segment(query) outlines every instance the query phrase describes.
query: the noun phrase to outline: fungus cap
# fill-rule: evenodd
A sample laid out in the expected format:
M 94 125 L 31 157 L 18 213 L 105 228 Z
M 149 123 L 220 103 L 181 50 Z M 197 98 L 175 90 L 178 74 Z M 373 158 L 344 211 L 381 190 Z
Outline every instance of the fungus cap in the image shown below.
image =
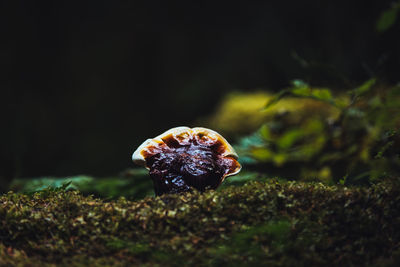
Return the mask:
M 200 183 L 211 183 L 211 188 L 216 188 L 226 177 L 237 174 L 241 170 L 241 166 L 237 160 L 238 156 L 228 141 L 217 132 L 210 129 L 199 127 L 194 128 L 184 127 L 175 127 L 152 139 L 148 139 L 139 146 L 132 155 L 133 162 L 150 170 L 150 174 L 155 173 L 154 168 L 155 164 L 158 166 L 164 166 L 168 163 L 159 164 L 153 163 L 165 155 L 171 155 L 168 157 L 181 157 L 174 162 L 179 161 L 179 169 L 188 170 L 189 174 L 182 174 L 182 182 L 198 189 L 202 190 L 202 186 L 198 185 Z M 203 174 L 206 172 L 217 172 L 212 179 L 216 181 L 211 182 L 211 178 L 203 178 L 210 174 Z M 163 167 L 163 173 L 170 172 L 169 168 Z M 175 176 L 180 176 L 176 172 L 177 167 L 170 167 L 175 170 Z M 156 187 L 156 182 L 153 174 L 152 177 Z M 156 180 L 166 180 L 164 177 Z M 169 164 L 175 159 L 168 160 Z M 185 166 L 185 164 L 191 164 L 191 166 Z M 198 182 L 200 178 L 201 182 Z
M 165 142 L 168 138 L 173 138 L 178 141 L 179 144 L 183 145 L 187 145 L 190 141 L 190 137 L 197 136 L 201 136 L 210 139 L 215 142 L 220 141 L 222 145 L 223 149 L 221 156 L 229 156 L 238 159 L 238 155 L 233 148 L 223 136 L 213 130 L 201 127 L 190 128 L 183 126 L 172 128 L 152 139 L 148 139 L 139 146 L 135 151 L 132 156 L 132 161 L 136 164 L 146 166 L 146 161 L 145 154 L 152 154 L 148 152 L 151 151 L 152 147 L 156 147 Z M 199 140 L 204 138 L 198 138 Z

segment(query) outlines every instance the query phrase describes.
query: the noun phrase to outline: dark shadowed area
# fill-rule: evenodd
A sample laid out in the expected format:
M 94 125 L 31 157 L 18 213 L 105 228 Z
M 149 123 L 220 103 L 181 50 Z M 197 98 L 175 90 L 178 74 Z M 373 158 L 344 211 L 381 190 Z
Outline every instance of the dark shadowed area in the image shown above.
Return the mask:
M 213 113 L 222 97 L 233 90 L 250 91 L 261 88 L 277 91 L 288 86 L 291 80 L 301 78 L 310 84 L 342 90 L 353 87 L 372 77 L 377 77 L 386 84 L 397 83 L 400 66 L 400 22 L 384 32 L 376 31 L 376 24 L 383 11 L 390 8 L 392 1 L 315 1 L 249 1 L 238 4 L 231 1 L 198 2 L 176 1 L 89 1 L 74 3 L 67 1 L 12 1 L 2 2 L 0 10 L 1 36 L 0 54 L 2 67 L 0 83 L 0 112 L 1 124 L 0 177 L 5 184 L 13 178 L 53 175 L 60 176 L 83 174 L 102 176 L 113 174 L 132 166 L 131 154 L 139 144 L 169 128 L 182 125 L 192 126 L 197 119 Z

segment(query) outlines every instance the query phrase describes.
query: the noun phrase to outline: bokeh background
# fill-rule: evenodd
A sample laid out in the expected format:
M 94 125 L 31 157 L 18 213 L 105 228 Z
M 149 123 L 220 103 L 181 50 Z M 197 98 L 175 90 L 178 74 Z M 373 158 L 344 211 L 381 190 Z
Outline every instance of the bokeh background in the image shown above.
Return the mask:
M 393 1 L 247 1 L 239 3 L 232 1 L 84 1 L 76 3 L 65 1 L 7 1 L 1 2 L 0 17 L 2 37 L 0 54 L 2 63 L 0 107 L 1 126 L 0 175 L 3 185 L 13 178 L 86 174 L 100 176 L 112 175 L 132 166 L 130 158 L 135 148 L 147 138 L 156 136 L 168 128 L 181 125 L 196 126 L 200 119 L 214 113 L 225 95 L 234 91 L 248 92 L 267 89 L 276 92 L 288 86 L 293 79 L 301 79 L 312 85 L 325 86 L 338 91 L 355 87 L 372 77 L 378 77 L 385 84 L 397 83 L 400 69 L 400 24 L 396 23 L 385 31 L 380 31 L 376 25 L 383 12 L 392 7 Z

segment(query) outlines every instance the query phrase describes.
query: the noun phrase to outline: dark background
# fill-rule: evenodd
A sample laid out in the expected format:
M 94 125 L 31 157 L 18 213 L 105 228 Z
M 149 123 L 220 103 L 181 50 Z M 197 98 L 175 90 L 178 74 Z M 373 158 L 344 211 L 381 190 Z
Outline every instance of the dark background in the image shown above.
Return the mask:
M 0 110 L 1 125 L 0 178 L 6 181 L 14 177 L 29 177 L 49 175 L 63 176 L 83 173 L 100 176 L 114 174 L 133 165 L 130 160 L 131 154 L 137 146 L 147 138 L 152 137 L 171 127 L 183 125 L 191 126 L 197 117 L 212 113 L 221 97 L 231 90 L 251 90 L 262 88 L 276 91 L 287 86 L 291 80 L 299 78 L 315 85 L 329 86 L 338 90 L 351 88 L 373 76 L 378 76 L 385 84 L 398 82 L 400 55 L 399 22 L 383 34 L 376 31 L 375 26 L 381 12 L 390 7 L 391 1 L 315 1 L 244 1 L 240 4 L 230 1 L 85 1 L 74 3 L 67 1 L 40 2 L 36 1 L 2 1 L 1 6 L 1 87 Z

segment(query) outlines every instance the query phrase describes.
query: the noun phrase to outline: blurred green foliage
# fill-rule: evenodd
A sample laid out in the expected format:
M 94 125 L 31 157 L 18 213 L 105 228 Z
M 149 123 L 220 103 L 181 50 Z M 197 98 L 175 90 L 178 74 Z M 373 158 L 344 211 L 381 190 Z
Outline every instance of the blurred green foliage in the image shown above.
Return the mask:
M 29 195 L 10 192 L 0 197 L 0 266 L 51 266 L 55 264 L 73 266 L 102 266 L 153 265 L 174 266 L 178 265 L 215 266 L 262 266 L 333 266 L 379 266 L 383 263 L 394 264 L 398 259 L 400 240 L 400 191 L 396 181 L 382 183 L 369 187 L 357 187 L 329 186 L 317 183 L 285 182 L 252 182 L 240 187 L 229 187 L 219 191 L 209 191 L 202 194 L 196 192 L 180 195 L 166 195 L 162 197 L 148 198 L 134 202 L 122 197 L 111 202 L 84 195 L 74 190 L 66 190 L 66 186 L 42 190 Z
M 309 181 L 319 181 L 331 184 L 369 184 L 385 177 L 400 176 L 400 138 L 399 134 L 400 118 L 400 86 L 384 87 L 379 84 L 376 79 L 370 79 L 356 88 L 338 94 L 327 88 L 315 88 L 300 80 L 293 81 L 292 86 L 274 95 L 268 92 L 242 93 L 231 94 L 220 104 L 216 114 L 203 120 L 205 125 L 223 133 L 229 139 L 236 137 L 238 141 L 235 147 L 240 156 L 240 160 L 244 167 L 239 175 L 228 178 L 220 188 L 232 185 L 243 185 L 246 181 L 257 180 L 261 181 L 273 177 Z M 132 169 L 114 177 L 102 178 L 95 178 L 88 176 L 81 176 L 62 178 L 16 179 L 10 189 L 19 192 L 33 192 L 48 187 L 57 187 L 66 182 L 71 182 L 69 188 L 78 189 L 86 195 L 93 194 L 99 197 L 114 198 L 121 196 L 137 199 L 154 194 L 152 182 L 145 169 Z
M 218 108 L 214 114 L 207 118 L 203 118 L 197 122 L 197 125 L 203 125 L 209 128 L 218 130 L 222 134 L 229 139 L 236 139 L 253 132 L 260 128 L 263 123 L 272 119 L 279 114 L 291 113 L 299 116 L 304 115 L 318 111 L 324 116 L 331 119 L 335 119 L 339 114 L 338 110 L 334 107 L 323 102 L 311 98 L 300 100 L 293 98 L 282 98 L 287 92 L 286 90 L 276 95 L 263 91 L 248 93 L 244 93 L 238 92 L 227 95 L 225 99 L 218 105 Z M 270 104 L 268 109 L 264 109 L 267 103 L 274 103 L 274 105 Z M 299 117 L 292 117 L 295 121 Z
M 199 119 L 196 123 L 196 125 L 202 125 L 208 128 L 215 129 L 225 136 L 228 137 L 237 137 L 256 131 L 260 126 L 268 115 L 260 111 L 264 108 L 265 104 L 272 96 L 272 94 L 267 92 L 259 91 L 260 92 L 248 93 L 243 93 L 237 92 L 228 94 L 219 104 L 214 114 L 208 117 Z
M 378 85 L 374 78 L 345 94 L 336 95 L 327 88 L 314 88 L 301 81 L 294 81 L 292 87 L 282 91 L 271 98 L 264 107 L 267 111 L 280 104 L 283 109 L 273 111 L 258 131 L 252 135 L 242 138 L 236 147 L 243 163 L 248 167 L 254 168 L 267 174 L 291 179 L 310 180 L 316 180 L 331 183 L 353 184 L 366 183 L 385 177 L 400 175 L 400 137 L 399 133 L 400 119 L 400 85 L 392 87 L 383 87 Z M 315 106 L 315 101 L 321 103 Z
M 400 7 L 400 2 L 396 2 L 398 3 L 393 3 L 391 7 L 382 12 L 376 24 L 376 30 L 379 32 L 384 32 L 386 31 L 396 22 L 398 13 L 399 13 Z
M 103 198 L 112 199 L 123 196 L 132 200 L 144 198 L 144 197 L 154 195 L 153 185 L 146 169 L 129 169 L 117 176 L 112 177 L 96 178 L 90 176 L 82 175 L 78 176 L 61 178 L 49 177 L 45 177 L 33 179 L 15 179 L 10 186 L 10 190 L 17 192 L 29 193 L 32 194 L 35 192 L 43 190 L 47 188 L 54 189 L 62 186 L 66 184 L 68 189 L 76 189 L 86 195 L 92 195 Z
M 220 188 L 232 185 L 243 185 L 246 181 L 257 180 L 261 181 L 273 177 L 309 181 L 318 181 L 330 184 L 369 184 L 385 177 L 400 176 L 400 137 L 399 133 L 400 119 L 400 86 L 383 87 L 378 84 L 376 79 L 370 79 L 356 88 L 344 93 L 336 94 L 328 88 L 315 88 L 300 80 L 293 81 L 292 86 L 274 95 L 268 92 L 242 93 L 230 94 L 220 105 L 215 115 L 203 120 L 205 125 L 223 133 L 229 139 L 236 137 L 238 141 L 235 147 L 240 156 L 240 160 L 244 167 L 239 175 L 228 178 Z M 93 194 L 98 197 L 113 198 L 124 196 L 133 199 L 140 199 L 146 196 L 154 195 L 152 182 L 146 169 L 132 169 L 114 177 L 96 178 L 89 176 L 81 176 L 61 178 L 16 179 L 12 184 L 10 189 L 19 192 L 33 192 L 48 187 L 58 187 L 67 182 L 71 182 L 69 188 L 79 190 L 86 195 Z

